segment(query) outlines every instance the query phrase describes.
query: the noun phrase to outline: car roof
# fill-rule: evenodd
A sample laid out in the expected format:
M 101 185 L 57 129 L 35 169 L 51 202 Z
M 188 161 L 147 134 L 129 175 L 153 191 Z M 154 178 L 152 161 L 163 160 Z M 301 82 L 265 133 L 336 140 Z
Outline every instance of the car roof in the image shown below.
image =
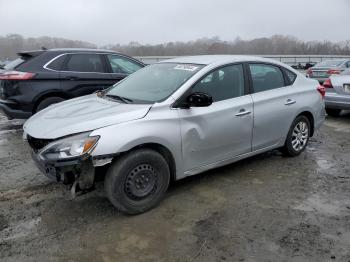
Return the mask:
M 47 51 L 65 52 L 96 52 L 113 53 L 119 53 L 111 50 L 102 49 L 86 48 L 55 48 L 53 49 L 48 49 Z
M 19 55 L 32 54 L 40 54 L 46 52 L 96 52 L 111 53 L 120 54 L 120 53 L 110 50 L 101 49 L 85 48 L 54 48 L 52 49 L 37 50 L 23 51 L 18 53 Z
M 160 63 L 164 62 L 179 63 L 200 64 L 207 65 L 221 63 L 231 63 L 249 61 L 265 62 L 269 63 L 282 64 L 278 62 L 278 61 L 261 57 L 252 56 L 244 55 L 200 55 L 196 56 L 184 56 L 166 60 L 160 62 Z

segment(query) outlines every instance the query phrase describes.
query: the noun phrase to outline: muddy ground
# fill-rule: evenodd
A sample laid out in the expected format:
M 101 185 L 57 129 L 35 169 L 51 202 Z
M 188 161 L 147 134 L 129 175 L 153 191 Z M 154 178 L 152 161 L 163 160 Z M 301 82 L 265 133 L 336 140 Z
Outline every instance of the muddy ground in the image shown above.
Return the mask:
M 321 130 L 311 140 L 306 152 L 295 158 L 282 157 L 277 151 L 264 154 L 218 169 L 177 182 L 172 185 L 164 201 L 154 210 L 138 216 L 126 216 L 120 213 L 105 199 L 102 187 L 73 201 L 68 199 L 67 186 L 51 183 L 37 171 L 30 158 L 29 149 L 21 138 L 21 121 L 8 121 L 0 115 L 0 261 L 225 261 L 350 261 L 350 112 L 338 118 L 328 118 Z

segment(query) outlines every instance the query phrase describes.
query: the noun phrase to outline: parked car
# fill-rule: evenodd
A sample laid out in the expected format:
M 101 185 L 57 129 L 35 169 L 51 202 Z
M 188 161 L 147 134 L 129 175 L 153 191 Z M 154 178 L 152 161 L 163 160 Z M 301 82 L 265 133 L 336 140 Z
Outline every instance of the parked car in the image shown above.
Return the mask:
M 197 56 L 193 57 L 182 57 L 150 65 L 138 71 L 123 81 L 102 92 L 66 101 L 43 110 L 30 118 L 24 125 L 25 137 L 31 146 L 33 159 L 41 171 L 48 176 L 65 183 L 73 183 L 72 192 L 76 192 L 77 187 L 84 189 L 90 188 L 97 178 L 93 169 L 104 166 L 109 168 L 104 179 L 106 195 L 113 205 L 125 213 L 134 214 L 143 212 L 155 206 L 163 198 L 171 180 L 176 180 L 237 161 L 272 149 L 281 148 L 287 155 L 295 156 L 304 151 L 309 139 L 324 121 L 325 114 L 323 101 L 324 89 L 317 81 L 309 79 L 287 65 L 268 59 L 245 56 Z
M 53 104 L 72 98 L 92 93 L 98 90 L 105 89 L 141 68 L 145 66 L 143 63 L 132 58 L 115 52 L 103 50 L 91 49 L 53 49 L 49 50 L 44 50 L 24 52 L 18 53 L 19 57 L 4 67 L 4 71 L 0 71 L 0 109 L 10 118 L 28 118 L 33 114 Z
M 326 91 L 325 97 L 325 101 L 326 111 L 328 115 L 336 117 L 341 113 L 341 110 L 350 110 L 350 69 L 347 69 L 339 75 L 332 76 L 323 83 Z
M 329 60 L 323 61 L 308 69 L 307 72 L 307 76 L 314 79 L 318 80 L 321 84 L 328 78 L 332 75 L 339 74 L 343 71 L 348 68 L 350 68 L 350 59 L 337 59 L 333 60 Z
M 307 70 L 312 67 L 315 66 L 315 63 L 311 62 L 307 62 L 309 63 L 306 63 L 303 69 L 306 70 Z

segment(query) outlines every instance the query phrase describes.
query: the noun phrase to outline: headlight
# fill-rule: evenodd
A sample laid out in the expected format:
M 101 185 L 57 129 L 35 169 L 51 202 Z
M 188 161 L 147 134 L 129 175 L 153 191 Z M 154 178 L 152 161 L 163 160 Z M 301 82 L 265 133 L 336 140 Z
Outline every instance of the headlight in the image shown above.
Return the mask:
M 87 154 L 91 153 L 91 152 L 95 147 L 98 141 L 99 136 L 90 137 L 88 132 L 82 134 L 76 135 L 52 142 L 41 150 L 40 155 L 42 159 L 52 160 L 59 159 L 66 159 L 73 158 Z

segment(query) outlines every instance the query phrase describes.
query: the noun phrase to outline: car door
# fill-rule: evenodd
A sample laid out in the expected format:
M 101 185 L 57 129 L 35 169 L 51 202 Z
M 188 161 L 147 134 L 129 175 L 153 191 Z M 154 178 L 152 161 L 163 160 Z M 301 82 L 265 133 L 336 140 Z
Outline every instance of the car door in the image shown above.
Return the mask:
M 289 71 L 290 76 L 284 74 L 281 68 L 275 65 L 260 63 L 250 63 L 249 66 L 252 90 L 252 97 L 254 105 L 254 122 L 253 133 L 252 150 L 254 151 L 274 146 L 280 143 L 288 131 L 297 110 L 297 98 L 298 94 L 295 89 L 290 83 L 291 81 L 287 80 L 288 77 L 293 78 L 293 73 Z
M 68 54 L 66 59 L 62 70 L 60 74 L 61 82 L 61 88 L 70 94 L 75 97 L 90 94 L 98 90 L 105 89 L 111 85 L 111 80 L 104 61 L 102 54 L 90 53 L 77 53 L 73 54 Z
M 110 76 L 112 80 L 112 84 L 113 84 L 119 81 L 140 69 L 144 66 L 138 62 L 123 56 L 114 54 L 106 54 L 106 60 L 109 68 L 110 74 Z
M 191 92 L 203 92 L 209 94 L 213 99 L 213 103 L 207 107 L 194 107 L 187 109 L 179 109 L 179 114 L 181 126 L 184 167 L 186 171 L 197 168 L 231 158 L 251 151 L 251 143 L 253 120 L 253 108 L 252 99 L 245 88 L 245 81 L 242 64 L 236 64 L 219 68 L 206 75 L 192 87 Z

